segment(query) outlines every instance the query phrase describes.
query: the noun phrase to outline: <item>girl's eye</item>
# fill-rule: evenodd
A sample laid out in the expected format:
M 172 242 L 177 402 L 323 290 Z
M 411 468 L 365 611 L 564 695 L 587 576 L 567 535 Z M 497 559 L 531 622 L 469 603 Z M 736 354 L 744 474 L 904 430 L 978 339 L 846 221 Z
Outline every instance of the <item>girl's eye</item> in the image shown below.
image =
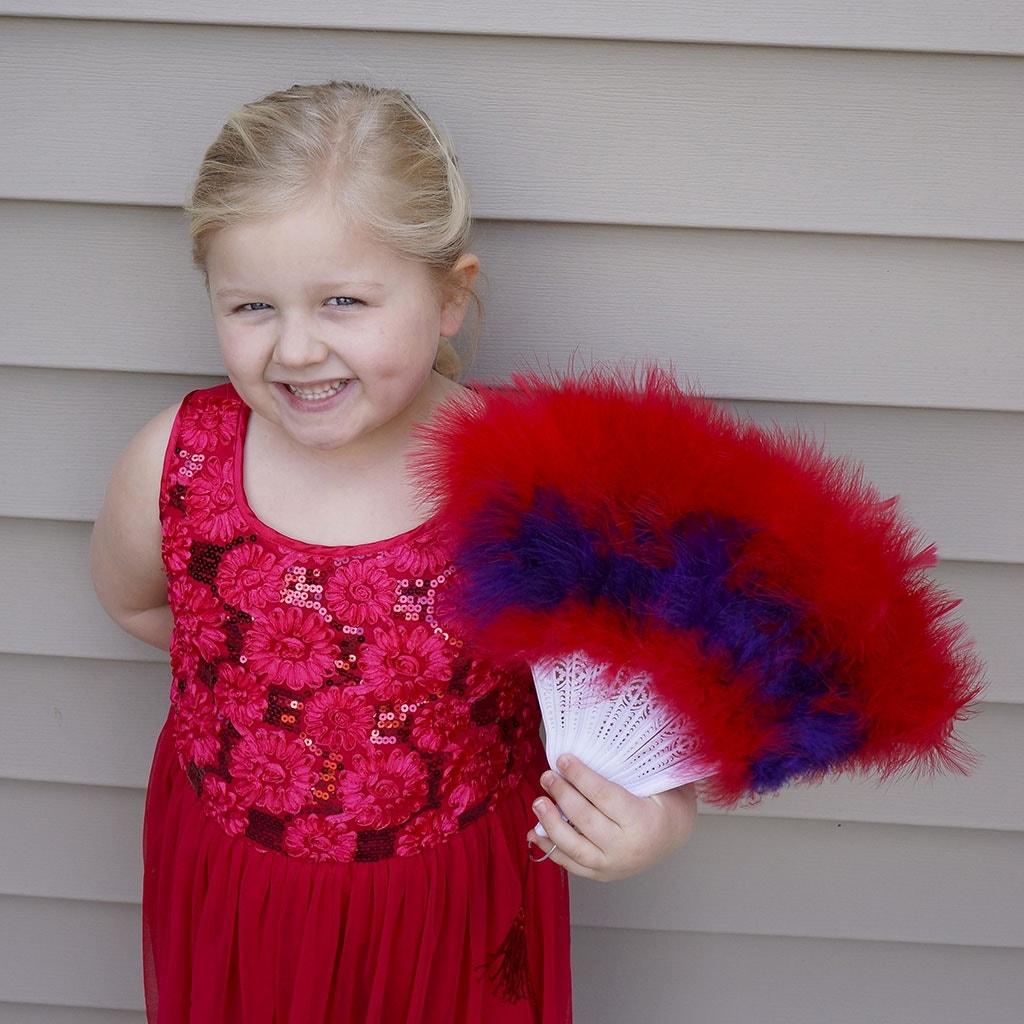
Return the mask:
M 328 299 L 326 304 L 330 306 L 341 307 L 355 306 L 359 304 L 359 300 L 351 297 L 343 296 L 336 296 Z
M 244 312 L 256 312 L 263 311 L 270 308 L 269 304 L 257 301 L 243 304 L 238 309 Z

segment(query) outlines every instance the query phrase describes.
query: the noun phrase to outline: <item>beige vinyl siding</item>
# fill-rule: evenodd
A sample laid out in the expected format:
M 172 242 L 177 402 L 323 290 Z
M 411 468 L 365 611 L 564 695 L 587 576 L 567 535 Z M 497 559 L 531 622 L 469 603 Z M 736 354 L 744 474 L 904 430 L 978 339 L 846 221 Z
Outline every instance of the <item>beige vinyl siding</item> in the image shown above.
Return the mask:
M 92 599 L 86 563 L 89 523 L 0 517 L 0 549 L 4 550 L 7 575 L 19 584 L 3 591 L 0 609 L 0 649 L 11 653 L 95 657 L 165 662 L 167 657 L 117 630 Z M 988 662 L 989 686 L 985 696 L 992 702 L 1024 703 L 1020 666 L 1024 657 L 1024 634 L 1019 626 L 1024 619 L 1024 565 L 946 561 L 937 569 L 936 578 L 963 600 L 961 611 Z M 40 619 L 36 610 L 45 606 L 61 625 L 58 631 Z
M 839 819 L 809 820 L 718 814 L 705 818 L 685 854 L 623 885 L 579 884 L 574 889 L 575 923 L 582 926 L 929 943 L 940 933 L 945 944 L 1019 947 L 1024 944 L 1024 921 L 1004 895 L 1005 881 L 1019 864 L 1017 835 L 1007 830 L 944 828 L 941 843 L 934 842 L 933 828 Z M 143 792 L 135 789 L 6 780 L 0 786 L 0 806 L 6 818 L 24 821 L 24 833 L 7 838 L 1 864 L 10 896 L 135 904 L 141 879 L 137 849 L 137 824 L 142 812 Z M 806 900 L 809 871 L 819 889 L 812 903 Z M 60 840 L 66 834 L 82 837 L 74 846 Z M 848 898 L 851 887 L 864 896 L 853 904 Z
M 0 0 L 0 232 L 5 315 L 0 320 L 0 552 L 0 815 L 0 1020 L 14 1024 L 142 1024 L 139 949 L 140 825 L 149 758 L 166 710 L 167 659 L 118 632 L 93 601 L 85 562 L 90 524 L 119 448 L 149 416 L 220 373 L 201 285 L 189 266 L 179 205 L 198 157 L 231 106 L 290 82 L 348 75 L 406 87 L 453 131 L 476 199 L 488 318 L 476 375 L 501 376 L 517 366 L 632 357 L 658 358 L 760 421 L 802 426 L 840 453 L 855 453 L 883 493 L 897 493 L 943 555 L 936 577 L 964 599 L 962 613 L 990 666 L 983 710 L 962 731 L 983 758 L 976 775 L 883 786 L 855 778 L 790 791 L 748 810 L 704 813 L 692 845 L 653 873 L 612 886 L 574 885 L 577 1020 L 582 1023 L 851 1024 L 855 1022 L 1017 1024 L 1024 995 L 1021 863 L 1024 852 L 1024 473 L 1024 192 L 1019 171 L 1024 130 L 1024 17 L 1017 2 L 712 3 L 370 3 L 156 0 Z
M 81 1007 L 64 1007 L 40 1004 L 17 1004 L 9 1003 L 3 1006 L 5 1024 L 145 1024 L 145 1015 L 140 1011 L 120 1011 L 105 1009 L 89 1009 Z
M 688 3 L 642 0 L 624 4 L 603 0 L 563 0 L 555 6 L 542 0 L 394 0 L 385 5 L 371 0 L 294 0 L 285 6 L 277 0 L 221 0 L 214 4 L 197 0 L 111 0 L 6 0 L 1 9 L 4 13 L 62 17 L 221 24 L 298 26 L 327 28 L 583 38 L 853 48 L 939 52 L 1024 53 L 1024 18 L 1014 0 L 863 0 L 854 4 L 838 4 L 831 0 L 779 0 L 770 4 L 753 4 L 746 0 L 692 0 Z
M 140 974 L 141 922 L 137 905 L 10 895 L 0 895 L 0 985 L 5 1001 L 0 1003 L 0 1017 L 6 1020 L 8 1007 L 5 1002 L 64 1007 L 70 1024 L 81 1024 L 71 1008 L 138 1011 L 142 1008 Z
M 33 97 L 33 118 L 5 111 L 0 167 L 10 197 L 162 205 L 178 204 L 201 153 L 227 110 L 271 87 L 341 75 L 407 86 L 454 131 L 479 216 L 494 218 L 1021 240 L 1024 236 L 1024 198 L 1018 184 L 1021 129 L 1017 100 L 1024 88 L 1024 65 L 1016 58 L 606 41 L 111 23 L 11 19 L 5 24 L 0 86 L 5 95 Z
M 167 670 L 162 664 L 137 661 L 6 654 L 0 656 L 0 694 L 5 712 L 0 727 L 0 788 L 17 783 L 11 794 L 33 792 L 43 804 L 58 790 L 30 790 L 36 782 L 142 791 L 147 781 L 151 748 L 166 712 Z M 842 777 L 815 787 L 794 788 L 755 806 L 728 812 L 730 817 L 761 817 L 813 820 L 896 824 L 1015 832 L 1024 816 L 1023 787 L 1006 785 L 1023 774 L 1024 754 L 1018 739 L 1024 726 L 1024 700 L 1000 704 L 990 701 L 982 712 L 963 727 L 963 737 L 986 756 L 970 779 L 943 775 L 934 780 L 904 779 L 880 788 L 871 780 Z M 35 831 L 13 838 L 9 848 L 0 850 L 0 878 L 18 867 L 23 843 L 33 842 Z M 134 863 L 137 843 L 122 850 L 122 866 Z M 85 801 L 82 813 L 89 813 L 92 801 Z M 55 822 L 61 818 L 55 806 L 52 812 Z M 707 814 L 727 813 L 709 808 Z
M 945 944 L 1018 947 L 1024 942 L 1024 924 L 1012 903 L 1004 898 L 1004 882 L 1019 864 L 1017 838 L 1012 832 L 946 828 L 940 845 L 935 845 L 931 828 L 829 820 L 754 819 L 718 814 L 703 821 L 686 854 L 639 877 L 629 885 L 580 884 L 574 888 L 575 923 L 580 926 L 901 942 L 930 944 L 940 932 Z M 142 811 L 142 791 L 7 780 L 0 788 L 0 810 L 25 822 L 25 835 L 12 838 L 1 862 L 11 896 L 134 905 L 141 879 L 135 858 L 126 858 L 123 850 L 137 846 L 137 823 Z M 806 900 L 808 871 L 820 888 L 811 904 Z M 73 849 L 60 838 L 69 833 L 89 837 Z M 869 895 L 851 904 L 847 894 L 852 887 Z
M 606 979 L 604 985 L 576 986 L 576 1017 L 583 1022 L 640 1022 L 654 1024 L 718 1021 L 736 1024 L 746 1021 L 775 1024 L 912 1024 L 962 1020 L 988 1024 L 1019 1024 L 1019 1008 L 1024 997 L 1019 950 L 775 937 L 670 933 L 643 930 L 583 928 L 577 934 L 575 965 L 587 977 Z M 679 986 L 666 986 L 665 978 L 680 978 Z
M 477 370 L 498 375 L 527 359 L 564 365 L 575 349 L 614 360 L 626 353 L 671 360 L 710 394 L 764 400 L 1023 411 L 1024 349 L 1020 339 L 1024 313 L 1024 244 L 980 241 L 483 220 L 475 244 L 485 266 L 484 299 L 489 326 Z M 202 283 L 190 266 L 180 210 L 102 204 L 0 201 L 0 250 L 19 253 L 7 270 L 9 288 L 25 299 L 8 312 L 5 362 L 11 365 L 158 372 L 221 372 Z M 116 309 L 119 331 L 111 331 L 110 309 Z
M 900 493 L 906 510 L 949 560 L 1024 562 L 1024 533 L 1009 511 L 1024 508 L 1024 479 L 1016 472 L 1017 454 L 1024 449 L 1024 417 L 1017 413 L 742 401 L 733 403 L 736 409 L 764 425 L 777 424 L 824 439 L 837 456 L 854 451 L 883 496 Z M 21 485 L 0 496 L 0 515 L 89 520 L 98 509 L 109 470 L 110 452 L 125 443 L 152 409 L 168 407 L 187 390 L 217 378 L 149 377 L 102 372 L 9 367 L 0 369 L 0 381 L 10 396 L 0 414 L 4 435 L 16 442 L 0 455 L 0 462 Z M 61 478 L 34 475 L 33 470 L 61 436 L 70 436 L 68 454 L 75 458 Z M 963 491 L 954 505 L 947 501 L 951 473 Z M 98 406 L 111 411 L 101 430 L 92 421 Z M 55 408 L 42 426 L 34 413 L 47 402 Z M 532 358 L 548 361 L 549 355 L 539 348 Z M 557 355 L 550 355 L 552 365 L 566 365 Z

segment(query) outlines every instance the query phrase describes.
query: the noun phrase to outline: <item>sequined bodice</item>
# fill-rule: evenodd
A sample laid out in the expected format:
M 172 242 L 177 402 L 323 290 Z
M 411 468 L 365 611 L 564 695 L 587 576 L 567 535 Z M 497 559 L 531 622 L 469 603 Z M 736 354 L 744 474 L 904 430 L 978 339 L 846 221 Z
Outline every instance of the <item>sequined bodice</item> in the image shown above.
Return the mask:
M 453 576 L 442 538 L 430 523 L 392 540 L 350 548 L 328 548 L 291 541 L 265 526 L 249 512 L 242 489 L 241 463 L 248 412 L 229 384 L 189 395 L 183 403 L 168 448 L 161 494 L 164 559 L 175 626 L 171 644 L 173 728 L 179 759 L 209 814 L 228 832 L 296 857 L 350 862 L 408 855 L 444 840 L 491 809 L 502 794 L 516 787 L 535 752 L 538 716 L 528 674 L 502 671 L 471 657 L 435 616 L 435 601 Z

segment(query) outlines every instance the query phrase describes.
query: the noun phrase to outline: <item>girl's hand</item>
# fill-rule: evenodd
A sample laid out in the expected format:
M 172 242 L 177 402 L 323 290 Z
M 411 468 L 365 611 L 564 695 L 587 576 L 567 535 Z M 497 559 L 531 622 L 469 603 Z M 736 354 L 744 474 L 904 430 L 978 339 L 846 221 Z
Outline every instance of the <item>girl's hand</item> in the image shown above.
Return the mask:
M 610 881 L 625 878 L 654 866 L 680 848 L 690 837 L 696 821 L 696 794 L 692 784 L 646 798 L 637 797 L 591 770 L 571 755 L 562 755 L 557 760 L 559 774 L 549 770 L 540 779 L 550 798 L 540 797 L 533 807 L 549 838 L 541 838 L 531 829 L 527 838 L 539 855 L 556 846 L 549 859 L 575 875 L 599 881 Z

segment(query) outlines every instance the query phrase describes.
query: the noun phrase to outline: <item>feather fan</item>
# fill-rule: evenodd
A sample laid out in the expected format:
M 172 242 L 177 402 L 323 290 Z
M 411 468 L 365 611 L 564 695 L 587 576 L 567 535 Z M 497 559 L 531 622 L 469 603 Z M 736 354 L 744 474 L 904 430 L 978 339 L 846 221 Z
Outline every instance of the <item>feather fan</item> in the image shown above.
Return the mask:
M 545 717 L 549 757 L 568 751 L 637 792 L 649 793 L 703 777 L 705 798 L 727 805 L 842 770 L 872 771 L 888 777 L 904 769 L 968 769 L 971 758 L 952 732 L 980 691 L 981 669 L 960 624 L 948 615 L 956 604 L 925 573 L 937 560 L 892 500 L 883 500 L 854 464 L 829 457 L 806 436 L 758 427 L 682 390 L 663 369 L 631 372 L 595 369 L 576 378 L 520 374 L 507 387 L 474 391 L 465 401 L 448 405 L 423 431 L 413 470 L 453 543 L 456 584 L 440 612 L 482 652 L 498 662 L 531 664 Z

